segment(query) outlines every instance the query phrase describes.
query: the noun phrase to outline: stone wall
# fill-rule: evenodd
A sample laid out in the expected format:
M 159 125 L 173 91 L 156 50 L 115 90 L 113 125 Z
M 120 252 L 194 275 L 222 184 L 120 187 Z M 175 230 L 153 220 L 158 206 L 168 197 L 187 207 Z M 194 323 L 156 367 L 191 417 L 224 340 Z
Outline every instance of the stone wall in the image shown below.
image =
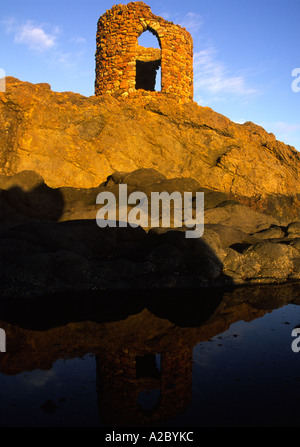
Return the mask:
M 95 94 L 100 95 L 104 93 L 112 94 L 117 97 L 156 95 L 166 94 L 181 101 L 193 100 L 193 43 L 191 35 L 183 28 L 152 14 L 149 6 L 142 2 L 133 2 L 126 5 L 117 5 L 100 17 L 97 30 L 96 71 Z M 157 37 L 160 48 L 146 48 L 139 45 L 138 41 L 139 35 L 148 30 Z M 161 91 L 154 91 L 156 74 L 159 67 L 161 67 Z

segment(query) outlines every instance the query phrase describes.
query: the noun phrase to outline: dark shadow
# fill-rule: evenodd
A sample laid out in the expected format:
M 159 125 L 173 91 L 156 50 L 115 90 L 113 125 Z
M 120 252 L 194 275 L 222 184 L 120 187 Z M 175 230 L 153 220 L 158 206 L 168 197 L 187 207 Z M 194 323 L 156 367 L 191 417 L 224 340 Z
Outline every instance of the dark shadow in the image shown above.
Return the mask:
M 156 89 L 155 87 L 157 83 L 156 81 L 157 77 L 157 73 L 161 65 L 161 60 L 155 61 L 143 62 L 145 61 L 136 60 L 136 90 L 141 89 L 148 91 L 155 91 Z
M 136 361 L 136 377 L 137 379 L 144 378 L 152 378 L 159 379 L 161 376 L 161 372 L 159 368 L 158 367 L 156 359 L 156 355 L 152 353 L 148 353 L 141 356 L 136 356 L 135 363 Z
M 222 301 L 224 287 L 232 287 L 232 280 L 222 273 L 222 264 L 208 244 L 202 239 L 187 239 L 184 232 L 175 230 L 160 232 L 152 230 L 148 233 L 141 228 L 99 228 L 94 220 L 87 219 L 58 222 L 69 203 L 76 204 L 79 198 L 95 204 L 98 188 L 92 188 L 92 193 L 71 188 L 52 189 L 34 177 L 34 173 L 20 174 L 19 183 L 0 192 L 1 223 L 0 244 L 2 297 L 0 301 L 0 319 L 32 330 L 41 330 L 59 326 L 72 322 L 93 321 L 98 323 L 122 320 L 145 309 L 182 327 L 197 327 L 205 322 Z M 95 206 L 95 219 L 97 210 Z
M 245 252 L 251 245 L 252 244 L 242 243 L 236 243 L 229 246 L 229 248 L 231 248 L 237 252 L 241 254 Z
M 2 230 L 6 228 L 26 222 L 35 221 L 47 221 L 54 222 L 58 221 L 62 214 L 64 209 L 64 199 L 62 193 L 59 189 L 52 189 L 43 183 L 38 185 L 30 191 L 26 192 L 19 186 L 14 186 L 6 190 L 0 190 L 0 221 Z
M 27 299 L 19 298 L 0 301 L 0 313 L 2 321 L 30 330 L 41 331 L 75 322 L 91 321 L 96 323 L 115 322 L 123 320 L 132 315 L 137 314 L 147 309 L 156 316 L 170 321 L 180 327 L 198 327 L 205 323 L 223 300 L 224 289 L 214 291 L 182 288 L 183 289 L 129 290 L 111 290 L 98 292 L 88 291 L 84 292 L 69 291 Z
M 158 35 L 156 31 L 148 27 L 148 29 L 142 33 L 139 37 L 138 42 L 141 53 L 137 56 L 136 65 L 136 84 L 135 86 L 136 90 L 142 89 L 148 91 L 156 91 L 161 90 L 161 79 L 158 79 L 158 72 L 161 78 L 161 56 L 157 54 L 155 56 L 152 51 L 156 49 L 161 49 L 161 43 Z
M 221 303 L 225 292 L 230 290 L 230 286 L 227 288 L 222 288 L 214 290 L 198 289 L 183 289 L 171 294 L 170 291 L 161 291 L 161 294 L 152 294 L 152 299 L 148 301 L 147 308 L 155 315 L 160 318 L 167 319 L 179 327 L 199 327 L 205 323 L 210 318 Z

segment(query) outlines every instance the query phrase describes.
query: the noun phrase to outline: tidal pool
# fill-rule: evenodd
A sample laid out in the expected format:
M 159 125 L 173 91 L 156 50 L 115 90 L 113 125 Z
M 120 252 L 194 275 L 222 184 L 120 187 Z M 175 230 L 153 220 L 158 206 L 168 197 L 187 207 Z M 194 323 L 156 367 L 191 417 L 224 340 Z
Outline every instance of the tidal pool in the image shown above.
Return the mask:
M 300 352 L 293 348 L 300 346 L 300 329 L 298 342 L 292 331 L 300 327 L 299 288 L 262 287 L 230 291 L 213 296 L 209 293 L 203 297 L 185 295 L 185 300 L 170 297 L 158 296 L 137 307 L 131 306 L 126 315 L 113 310 L 98 318 L 81 319 L 73 317 L 70 321 L 41 323 L 34 327 L 33 318 L 27 326 L 24 317 L 12 319 L 6 311 L 6 318 L 0 321 L 0 327 L 5 330 L 7 339 L 7 352 L 0 355 L 0 427 L 77 426 L 201 427 L 238 426 L 300 426 Z M 100 316 L 99 301 L 97 311 Z M 89 313 L 94 311 L 89 305 Z

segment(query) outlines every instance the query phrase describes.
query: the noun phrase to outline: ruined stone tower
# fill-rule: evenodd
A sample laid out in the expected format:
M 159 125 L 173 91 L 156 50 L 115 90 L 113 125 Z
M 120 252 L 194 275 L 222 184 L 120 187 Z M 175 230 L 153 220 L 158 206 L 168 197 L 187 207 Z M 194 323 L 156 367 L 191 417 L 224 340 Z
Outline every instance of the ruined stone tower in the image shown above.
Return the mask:
M 158 96 L 166 94 L 181 101 L 193 100 L 193 43 L 191 35 L 183 28 L 152 14 L 150 7 L 142 2 L 132 2 L 126 5 L 116 5 L 99 18 L 97 33 L 96 68 L 95 95 L 100 95 L 104 93 L 108 93 L 123 97 L 130 96 L 151 95 Z M 138 40 L 139 36 L 148 29 L 158 40 L 159 48 L 146 48 L 139 45 Z M 161 67 L 161 91 L 155 91 L 155 81 L 158 68 Z

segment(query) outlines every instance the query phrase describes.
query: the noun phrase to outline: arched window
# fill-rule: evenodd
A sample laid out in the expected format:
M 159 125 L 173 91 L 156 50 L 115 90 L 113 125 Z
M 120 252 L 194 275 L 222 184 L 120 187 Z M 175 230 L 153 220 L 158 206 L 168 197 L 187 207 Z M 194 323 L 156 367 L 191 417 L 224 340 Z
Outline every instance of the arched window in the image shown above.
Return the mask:
M 159 40 L 158 39 L 150 30 L 146 30 L 139 36 L 138 40 L 138 44 L 146 48 L 160 48 Z
M 152 49 L 160 50 L 161 46 L 158 37 L 151 30 L 147 30 L 142 33 L 138 39 L 139 46 L 144 48 L 144 50 L 136 61 L 136 89 L 143 89 L 149 91 L 161 91 L 161 57 L 158 57 L 151 53 Z

